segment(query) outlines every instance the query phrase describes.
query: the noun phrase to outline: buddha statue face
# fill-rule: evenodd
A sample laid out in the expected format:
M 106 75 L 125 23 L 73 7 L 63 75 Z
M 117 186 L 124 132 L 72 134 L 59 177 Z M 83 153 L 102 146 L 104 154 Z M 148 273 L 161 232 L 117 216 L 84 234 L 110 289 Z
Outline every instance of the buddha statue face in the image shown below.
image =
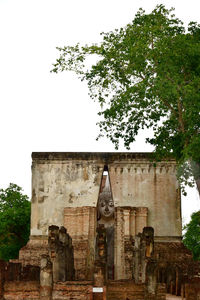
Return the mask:
M 109 218 L 113 216 L 114 214 L 114 204 L 112 199 L 110 198 L 103 197 L 99 199 L 99 205 L 98 207 L 100 216 L 104 218 Z

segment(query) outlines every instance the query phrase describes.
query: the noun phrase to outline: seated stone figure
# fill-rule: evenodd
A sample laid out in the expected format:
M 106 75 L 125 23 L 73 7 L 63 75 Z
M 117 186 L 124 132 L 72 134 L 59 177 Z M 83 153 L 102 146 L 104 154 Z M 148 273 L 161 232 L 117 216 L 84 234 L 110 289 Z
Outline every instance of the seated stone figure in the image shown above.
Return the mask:
M 106 278 L 109 279 L 114 279 L 114 212 L 115 210 L 111 192 L 110 188 L 109 179 L 107 175 L 105 186 L 99 196 L 98 202 L 98 206 L 97 223 L 98 228 L 105 228 L 106 247 L 105 252 L 106 250 Z

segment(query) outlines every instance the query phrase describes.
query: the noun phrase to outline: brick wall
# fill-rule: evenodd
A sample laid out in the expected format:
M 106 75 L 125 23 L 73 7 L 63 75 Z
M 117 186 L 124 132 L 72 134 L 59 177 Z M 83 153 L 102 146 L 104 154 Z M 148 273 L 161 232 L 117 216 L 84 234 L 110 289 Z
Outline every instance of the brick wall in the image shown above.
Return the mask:
M 40 288 L 39 286 L 39 282 L 35 281 L 6 281 L 4 285 L 4 299 L 7 300 L 20 300 L 24 299 L 29 300 L 39 300 L 40 298 L 39 292 Z
M 93 278 L 94 265 L 95 253 L 95 244 L 96 232 L 97 216 L 96 207 L 79 207 L 75 208 L 71 207 L 64 208 L 64 225 L 68 232 L 72 238 L 72 242 L 74 249 L 74 255 L 75 277 L 76 280 L 92 280 Z
M 92 283 L 90 282 L 62 282 L 64 283 L 59 282 L 59 283 L 54 284 L 53 289 L 52 300 L 69 300 L 67 299 L 74 300 L 92 300 Z
M 132 281 L 113 281 L 109 283 L 107 287 L 107 300 L 144 300 L 145 292 L 145 286 L 142 284 L 137 284 L 137 285 Z
M 194 278 L 184 285 L 185 293 L 185 299 L 188 300 L 199 300 L 200 298 L 200 278 Z
M 48 254 L 48 237 L 40 236 L 42 237 L 36 236 L 37 237 L 32 236 L 26 246 L 23 247 L 19 252 L 19 260 L 12 260 L 10 261 L 16 262 L 20 262 L 24 265 L 29 265 L 40 266 L 41 255 Z

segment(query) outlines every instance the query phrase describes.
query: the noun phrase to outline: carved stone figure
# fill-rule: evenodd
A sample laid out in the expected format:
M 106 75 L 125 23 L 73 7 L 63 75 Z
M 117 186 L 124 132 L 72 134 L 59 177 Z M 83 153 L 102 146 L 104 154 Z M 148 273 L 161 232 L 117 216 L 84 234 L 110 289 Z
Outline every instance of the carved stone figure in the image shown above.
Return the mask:
M 102 192 L 100 193 L 98 203 L 98 210 L 97 223 L 99 228 L 103 226 L 105 228 L 106 236 L 106 252 L 107 272 L 106 277 L 109 279 L 114 279 L 114 210 L 115 212 L 114 203 L 112 197 L 109 180 L 109 176 L 107 174 L 105 185 Z
M 100 194 L 99 196 L 98 207 L 98 223 L 103 224 L 107 227 L 112 224 L 113 225 L 112 219 L 114 222 L 114 203 L 112 197 L 112 195 L 110 189 L 109 178 L 107 175 L 105 186 L 103 190 Z
M 109 218 L 113 217 L 114 213 L 114 205 L 113 201 L 111 197 L 111 193 L 109 192 L 103 192 L 99 199 L 99 208 L 98 206 L 99 211 L 99 215 L 103 218 Z

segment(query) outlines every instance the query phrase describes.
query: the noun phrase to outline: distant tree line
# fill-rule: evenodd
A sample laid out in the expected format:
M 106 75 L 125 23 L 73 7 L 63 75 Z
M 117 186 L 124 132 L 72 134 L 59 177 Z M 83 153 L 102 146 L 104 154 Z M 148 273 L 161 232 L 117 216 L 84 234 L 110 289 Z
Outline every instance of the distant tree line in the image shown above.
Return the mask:
M 27 242 L 29 238 L 30 230 L 30 215 L 31 207 L 30 202 L 27 195 L 22 194 L 22 188 L 15 184 L 10 183 L 9 187 L 5 189 L 0 189 L 0 258 L 7 261 L 12 258 L 17 258 L 19 251 Z

